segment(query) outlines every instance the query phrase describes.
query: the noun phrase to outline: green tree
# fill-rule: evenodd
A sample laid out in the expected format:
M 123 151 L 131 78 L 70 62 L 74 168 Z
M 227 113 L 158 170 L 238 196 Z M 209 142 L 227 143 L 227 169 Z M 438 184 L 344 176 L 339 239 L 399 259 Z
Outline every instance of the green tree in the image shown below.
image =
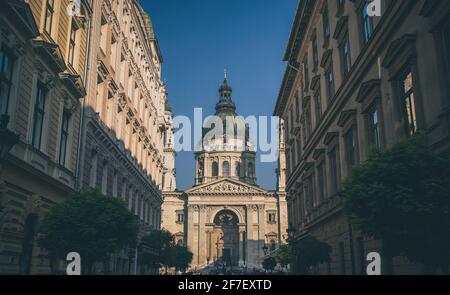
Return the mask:
M 403 255 L 416 262 L 422 263 L 432 269 L 440 268 L 447 273 L 450 259 L 450 159 L 448 155 L 433 153 L 424 136 L 414 136 L 394 146 L 390 149 L 373 149 L 364 163 L 354 168 L 349 178 L 344 182 L 343 191 L 343 198 L 347 214 L 351 223 L 355 225 L 365 234 L 381 240 L 383 244 L 382 256 L 387 257 L 387 262 L 391 261 L 392 256 Z M 391 272 L 390 262 L 386 271 Z
M 331 261 L 330 260 L 331 246 L 324 242 L 319 240 L 313 236 L 308 236 L 304 238 L 295 242 L 295 251 L 297 254 L 297 261 L 299 268 L 299 273 L 306 274 L 310 273 L 310 268 L 315 267 L 319 264 Z
M 291 244 L 285 244 L 280 247 L 276 253 L 276 260 L 280 265 L 283 268 L 287 267 L 290 264 L 294 262 L 294 257 L 292 248 Z
M 262 265 L 265 270 L 273 271 L 277 264 L 277 262 L 275 258 L 273 257 L 268 257 L 263 260 Z
M 67 254 L 74 251 L 79 253 L 81 257 L 81 264 L 83 273 L 90 274 L 94 263 L 104 261 L 108 259 L 109 255 L 129 245 L 135 244 L 138 231 L 138 223 L 137 219 L 127 208 L 123 202 L 115 198 L 104 196 L 97 189 L 82 193 L 76 193 L 63 202 L 54 206 L 48 211 L 38 229 L 39 237 L 38 241 L 40 246 L 48 250 L 51 258 L 56 259 L 65 259 Z
M 141 262 L 146 265 L 150 266 L 156 269 L 162 266 L 168 266 L 171 261 L 171 255 L 170 251 L 173 246 L 174 248 L 174 236 L 168 231 L 164 229 L 160 230 L 152 230 L 149 234 L 144 236 L 141 241 L 150 251 L 144 251 L 141 256 Z
M 173 267 L 177 270 L 181 270 L 182 271 L 186 269 L 192 261 L 193 255 L 186 247 L 178 245 L 174 245 L 169 248 L 169 258 L 168 265 L 169 267 Z

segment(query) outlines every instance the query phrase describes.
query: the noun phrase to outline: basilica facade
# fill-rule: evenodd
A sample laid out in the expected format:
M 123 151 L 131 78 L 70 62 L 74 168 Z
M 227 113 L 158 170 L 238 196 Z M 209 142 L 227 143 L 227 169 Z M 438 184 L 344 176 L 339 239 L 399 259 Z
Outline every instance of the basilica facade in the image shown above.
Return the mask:
M 170 190 L 163 192 L 164 196 L 162 215 L 162 227 L 174 234 L 177 243 L 188 247 L 193 254 L 192 268 L 203 268 L 218 262 L 233 266 L 260 267 L 263 258 L 272 253 L 286 240 L 287 215 L 284 186 L 284 149 L 280 148 L 280 160 L 277 191 L 268 191 L 257 186 L 255 166 L 256 153 L 249 135 L 249 131 L 242 118 L 238 116 L 231 94 L 232 90 L 226 76 L 219 90 L 220 98 L 216 105 L 215 119 L 223 123 L 223 133 L 210 137 L 208 133 L 218 122 L 206 122 L 205 126 L 211 127 L 203 129 L 203 138 L 200 149 L 195 153 L 196 173 L 194 186 L 184 191 Z M 241 128 L 244 132 L 235 132 Z M 235 125 L 230 128 L 230 122 Z

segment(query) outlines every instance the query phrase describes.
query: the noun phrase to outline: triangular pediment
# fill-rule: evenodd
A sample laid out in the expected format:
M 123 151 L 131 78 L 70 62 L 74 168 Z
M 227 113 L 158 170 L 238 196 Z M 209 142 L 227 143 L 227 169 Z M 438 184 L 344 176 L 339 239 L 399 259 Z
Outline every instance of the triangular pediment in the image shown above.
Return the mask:
M 188 195 L 197 194 L 213 194 L 217 195 L 232 194 L 265 194 L 269 192 L 261 188 L 233 179 L 225 178 L 212 182 L 193 187 L 185 191 Z

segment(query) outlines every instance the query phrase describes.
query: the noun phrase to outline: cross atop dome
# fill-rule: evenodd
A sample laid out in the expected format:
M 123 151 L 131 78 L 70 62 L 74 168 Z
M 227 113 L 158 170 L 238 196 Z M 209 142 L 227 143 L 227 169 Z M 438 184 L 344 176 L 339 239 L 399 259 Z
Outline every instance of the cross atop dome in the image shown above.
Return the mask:
M 221 99 L 222 98 L 232 99 L 231 98 L 232 89 L 228 84 L 227 75 L 227 71 L 228 70 L 224 69 L 224 79 L 222 84 L 219 89 Z

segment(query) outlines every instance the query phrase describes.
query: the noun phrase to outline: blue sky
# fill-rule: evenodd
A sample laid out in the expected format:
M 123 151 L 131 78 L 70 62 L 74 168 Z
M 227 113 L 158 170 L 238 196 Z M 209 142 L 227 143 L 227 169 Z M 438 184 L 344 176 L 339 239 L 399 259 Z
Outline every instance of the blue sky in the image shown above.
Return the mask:
M 202 106 L 204 116 L 213 114 L 215 104 L 218 99 L 218 88 L 222 82 L 224 67 L 228 72 L 228 79 L 233 89 L 233 97 L 239 114 L 245 117 L 249 115 L 271 115 L 280 86 L 285 67 L 282 57 L 285 49 L 298 0 L 142 0 L 143 7 L 150 14 L 164 60 L 162 76 L 168 87 L 169 99 L 174 111 L 174 115 L 185 115 L 193 118 L 193 108 Z M 192 152 L 178 152 L 176 161 L 178 189 L 186 189 L 193 185 L 194 179 L 194 156 Z M 258 163 L 256 168 L 259 186 L 274 190 L 276 182 L 275 172 L 276 163 Z

